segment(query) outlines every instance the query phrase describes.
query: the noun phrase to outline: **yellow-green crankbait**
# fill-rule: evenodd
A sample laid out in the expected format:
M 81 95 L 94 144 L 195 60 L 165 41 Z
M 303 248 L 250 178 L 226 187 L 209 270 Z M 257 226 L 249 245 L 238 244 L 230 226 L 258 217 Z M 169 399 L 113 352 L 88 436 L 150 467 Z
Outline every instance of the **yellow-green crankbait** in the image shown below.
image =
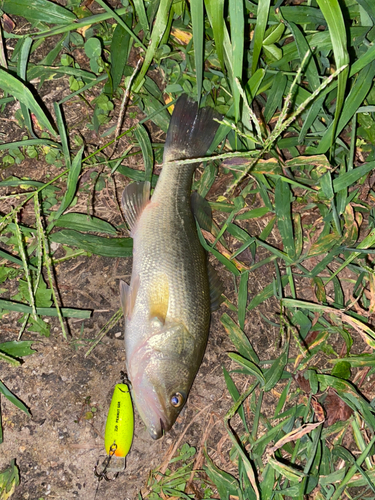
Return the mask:
M 126 383 L 116 384 L 113 394 L 107 419 L 105 431 L 105 449 L 108 456 L 115 449 L 113 455 L 117 457 L 126 457 L 131 447 L 134 431 L 134 420 L 133 407 L 129 388 Z
M 126 377 L 123 373 L 123 383 L 116 385 L 113 394 L 108 414 L 105 431 L 105 448 L 107 455 L 101 466 L 97 465 L 94 469 L 94 473 L 98 480 L 97 492 L 99 487 L 99 484 L 102 479 L 109 480 L 108 472 L 114 473 L 112 479 L 116 478 L 119 472 L 125 469 L 125 458 L 129 452 L 132 443 L 134 431 L 134 417 L 132 401 L 129 387 L 126 383 Z

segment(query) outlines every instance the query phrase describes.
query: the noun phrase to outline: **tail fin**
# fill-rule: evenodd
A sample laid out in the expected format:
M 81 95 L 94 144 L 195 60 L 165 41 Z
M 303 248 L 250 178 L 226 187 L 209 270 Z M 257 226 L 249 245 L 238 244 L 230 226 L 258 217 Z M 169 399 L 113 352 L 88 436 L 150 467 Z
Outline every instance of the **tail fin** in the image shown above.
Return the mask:
M 198 109 L 198 105 L 185 94 L 177 100 L 170 122 L 164 149 L 164 162 L 201 157 L 206 153 L 213 140 L 219 124 L 212 119 L 221 117 L 213 109 L 209 107 Z

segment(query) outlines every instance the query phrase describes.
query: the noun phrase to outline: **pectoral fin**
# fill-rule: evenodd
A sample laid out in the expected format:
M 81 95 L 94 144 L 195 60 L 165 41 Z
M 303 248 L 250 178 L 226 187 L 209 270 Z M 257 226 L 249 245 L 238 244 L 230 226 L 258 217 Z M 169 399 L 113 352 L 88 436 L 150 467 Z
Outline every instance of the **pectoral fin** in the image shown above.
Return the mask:
M 148 203 L 150 198 L 150 182 L 135 182 L 127 186 L 124 190 L 122 196 L 122 206 L 125 217 L 130 229 L 131 236 L 133 236 L 136 224 L 143 210 Z
M 185 360 L 190 358 L 192 353 L 196 348 L 195 338 L 192 336 L 183 323 L 171 322 L 166 325 L 160 332 L 150 337 L 149 344 L 154 350 L 169 358 L 178 356 L 181 357 L 180 361 L 182 366 Z
M 149 291 L 149 303 L 150 319 L 157 318 L 164 325 L 167 314 L 169 303 L 169 285 L 167 275 L 162 273 L 156 276 Z
M 134 308 L 139 287 L 139 275 L 133 281 L 132 286 L 127 285 L 124 281 L 120 280 L 120 296 L 121 306 L 123 310 L 124 316 L 126 319 L 130 318 L 133 312 Z

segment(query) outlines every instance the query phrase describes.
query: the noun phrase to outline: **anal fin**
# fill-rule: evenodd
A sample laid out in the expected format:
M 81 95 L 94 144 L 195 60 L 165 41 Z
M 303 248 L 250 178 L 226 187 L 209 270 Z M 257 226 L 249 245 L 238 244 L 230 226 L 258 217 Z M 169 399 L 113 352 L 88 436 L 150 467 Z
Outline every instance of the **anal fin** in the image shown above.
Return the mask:
M 133 235 L 136 224 L 143 210 L 148 203 L 150 198 L 150 182 L 146 181 L 147 182 L 135 182 L 128 185 L 124 190 L 122 196 L 122 207 L 125 217 L 130 229 L 131 237 Z

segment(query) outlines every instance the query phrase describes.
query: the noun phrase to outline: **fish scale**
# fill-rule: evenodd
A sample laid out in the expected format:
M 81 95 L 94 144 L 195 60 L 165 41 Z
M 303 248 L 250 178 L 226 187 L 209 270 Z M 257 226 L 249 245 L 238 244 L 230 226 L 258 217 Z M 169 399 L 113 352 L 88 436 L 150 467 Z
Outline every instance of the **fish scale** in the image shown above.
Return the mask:
M 151 200 L 149 200 L 149 183 L 138 183 L 130 184 L 125 190 L 122 201 L 124 211 L 133 239 L 133 264 L 131 281 L 129 286 L 122 282 L 120 287 L 125 319 L 125 344 L 128 375 L 132 383 L 132 390 L 137 408 L 152 437 L 156 439 L 171 427 L 184 405 L 204 354 L 208 335 L 211 303 L 206 254 L 199 241 L 190 201 L 192 178 L 197 164 L 179 164 L 177 160 L 204 156 L 219 125 L 213 121 L 214 112 L 209 108 L 198 110 L 197 104 L 183 95 L 176 104 L 168 131 L 165 147 L 163 168 Z

